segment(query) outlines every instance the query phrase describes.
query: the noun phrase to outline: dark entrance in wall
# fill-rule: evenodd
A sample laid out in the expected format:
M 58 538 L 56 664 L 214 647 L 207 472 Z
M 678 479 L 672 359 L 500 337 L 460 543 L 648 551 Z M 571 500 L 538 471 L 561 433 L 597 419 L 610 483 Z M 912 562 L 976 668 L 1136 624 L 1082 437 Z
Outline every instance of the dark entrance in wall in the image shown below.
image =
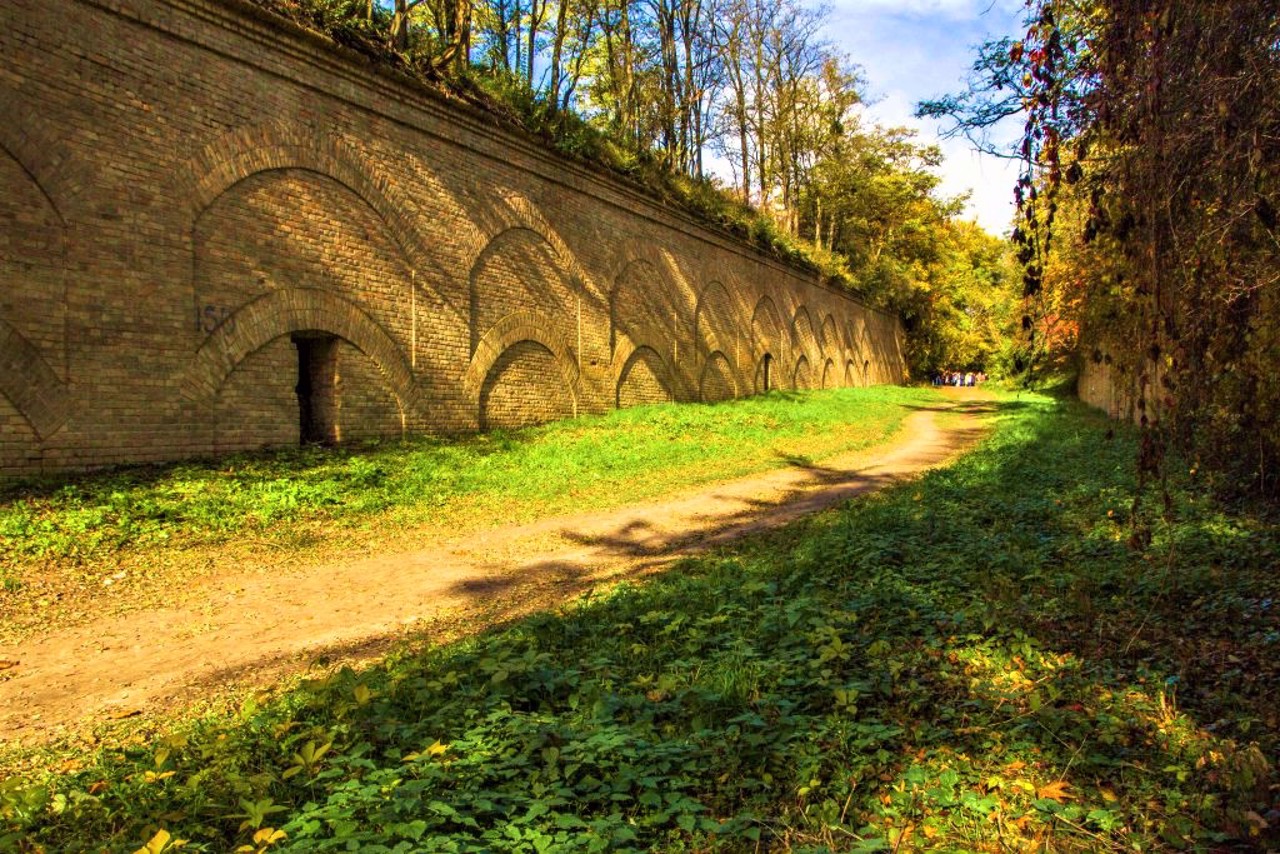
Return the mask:
M 773 386 L 772 381 L 772 368 L 773 358 L 771 354 L 766 353 L 763 358 L 762 369 L 763 391 L 767 392 L 771 390 Z
M 337 337 L 321 332 L 299 332 L 290 336 L 298 355 L 298 375 L 296 389 L 299 408 L 299 436 L 301 444 L 333 444 L 339 440 L 337 418 L 338 403 L 337 386 Z

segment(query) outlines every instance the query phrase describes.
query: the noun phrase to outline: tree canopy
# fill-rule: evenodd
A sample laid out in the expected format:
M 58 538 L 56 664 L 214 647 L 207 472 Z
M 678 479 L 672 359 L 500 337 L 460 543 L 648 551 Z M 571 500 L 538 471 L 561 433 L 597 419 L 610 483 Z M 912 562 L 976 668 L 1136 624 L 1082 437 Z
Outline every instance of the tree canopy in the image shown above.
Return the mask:
M 797 0 L 255 0 L 261 4 L 505 116 L 566 152 L 612 169 L 756 244 L 816 270 L 830 283 L 848 288 L 870 304 L 902 314 L 908 328 L 910 368 L 917 376 L 947 367 L 993 368 L 1007 345 L 1006 317 L 993 306 L 1011 297 L 1012 281 L 997 240 L 957 221 L 963 203 L 938 195 L 939 149 L 920 144 L 907 129 L 878 127 L 865 121 L 861 70 L 821 36 L 825 12 Z
M 1245 0 L 1036 0 L 1030 4 L 1025 39 L 987 44 L 979 53 L 968 92 L 921 106 L 923 114 L 954 117 L 958 129 L 975 136 L 997 116 L 1021 111 L 1027 121 L 1019 152 L 1027 167 L 1018 189 L 1023 219 L 1014 235 L 1023 264 L 1029 364 L 1064 342 L 1045 337 L 1045 319 L 1067 313 L 1083 335 L 1083 358 L 1108 361 L 1136 404 L 1138 420 L 1147 428 L 1142 465 L 1157 474 L 1173 449 L 1224 491 L 1273 495 L 1279 492 L 1280 386 L 1273 379 L 1280 352 L 1280 234 L 1276 229 L 1280 172 L 1280 6 Z

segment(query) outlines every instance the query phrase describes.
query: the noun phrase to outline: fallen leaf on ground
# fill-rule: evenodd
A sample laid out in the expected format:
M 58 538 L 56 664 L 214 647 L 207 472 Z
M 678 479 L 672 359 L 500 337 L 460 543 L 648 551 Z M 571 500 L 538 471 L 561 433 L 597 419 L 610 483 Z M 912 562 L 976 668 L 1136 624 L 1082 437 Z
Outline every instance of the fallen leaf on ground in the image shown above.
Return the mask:
M 1050 799 L 1060 802 L 1075 796 L 1065 791 L 1070 785 L 1064 781 L 1055 781 L 1037 789 L 1037 798 Z

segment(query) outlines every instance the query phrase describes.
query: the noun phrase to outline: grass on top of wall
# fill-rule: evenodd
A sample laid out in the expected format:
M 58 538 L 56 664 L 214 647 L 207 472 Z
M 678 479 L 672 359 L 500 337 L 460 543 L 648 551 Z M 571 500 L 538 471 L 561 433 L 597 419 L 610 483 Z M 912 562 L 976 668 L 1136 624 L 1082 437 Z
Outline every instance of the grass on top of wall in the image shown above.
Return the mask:
M 123 851 L 186 840 L 184 851 L 720 852 L 1053 851 L 1264 851 L 1280 844 L 1276 770 L 1280 533 L 1272 516 L 1214 506 L 1191 477 L 1172 478 L 1168 515 L 1154 518 L 1151 542 L 1134 548 L 1124 516 L 1132 495 L 1136 435 L 1077 405 L 1029 396 L 1001 402 L 997 429 L 978 451 L 919 479 L 693 561 L 644 584 L 628 585 L 451 645 L 409 651 L 363 673 L 342 671 L 271 700 L 121 749 L 68 758 L 69 773 L 11 779 L 0 786 L 0 850 Z
M 887 441 L 913 406 L 936 399 L 931 390 L 890 387 L 794 393 L 778 393 L 715 404 L 670 404 L 643 406 L 531 428 L 455 438 L 422 437 L 333 448 L 300 447 L 158 466 L 133 466 L 90 474 L 0 484 L 0 565 L 96 561 L 129 551 L 216 544 L 244 535 L 288 547 L 303 539 L 390 515 L 395 525 L 478 523 L 494 515 L 508 523 L 554 513 L 618 506 L 682 488 L 863 448 Z M 3 581 L 9 593 L 22 584 L 12 569 Z

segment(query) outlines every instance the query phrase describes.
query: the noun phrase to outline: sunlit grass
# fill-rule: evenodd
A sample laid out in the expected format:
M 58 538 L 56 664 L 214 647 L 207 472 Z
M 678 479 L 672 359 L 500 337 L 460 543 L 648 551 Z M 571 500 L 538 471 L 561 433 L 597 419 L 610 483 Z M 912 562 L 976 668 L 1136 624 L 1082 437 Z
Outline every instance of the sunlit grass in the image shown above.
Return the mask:
M 342 672 L 235 716 L 218 716 L 133 749 L 106 751 L 79 773 L 15 781 L 0 790 L 0 828 L 51 850 L 133 850 L 164 826 L 198 850 L 228 850 L 251 839 L 247 803 L 284 835 L 271 850 L 592 851 L 1051 851 L 1266 850 L 1274 847 L 1277 650 L 1280 639 L 1280 532 L 1266 512 L 1216 509 L 1188 481 L 1172 483 L 1178 515 L 1149 519 L 1155 537 L 1144 551 L 1130 548 L 1114 506 L 1132 487 L 1134 437 L 1073 405 L 1028 396 L 1004 403 L 998 429 L 982 448 L 947 469 L 681 566 L 647 584 L 626 586 L 455 644 L 410 652 L 365 673 Z
M 442 522 L 500 507 L 504 523 L 552 513 L 617 506 L 682 488 L 784 465 L 789 456 L 820 458 L 885 442 L 913 406 L 935 398 L 930 390 L 880 387 L 764 396 L 712 405 L 664 405 L 640 407 L 523 430 L 449 439 L 429 437 L 332 449 L 298 448 L 156 467 L 132 467 L 105 473 L 0 486 L 0 561 L 12 563 L 38 558 L 90 560 L 122 551 L 221 542 L 245 533 L 290 541 L 300 524 L 354 524 L 388 512 L 400 524 Z

